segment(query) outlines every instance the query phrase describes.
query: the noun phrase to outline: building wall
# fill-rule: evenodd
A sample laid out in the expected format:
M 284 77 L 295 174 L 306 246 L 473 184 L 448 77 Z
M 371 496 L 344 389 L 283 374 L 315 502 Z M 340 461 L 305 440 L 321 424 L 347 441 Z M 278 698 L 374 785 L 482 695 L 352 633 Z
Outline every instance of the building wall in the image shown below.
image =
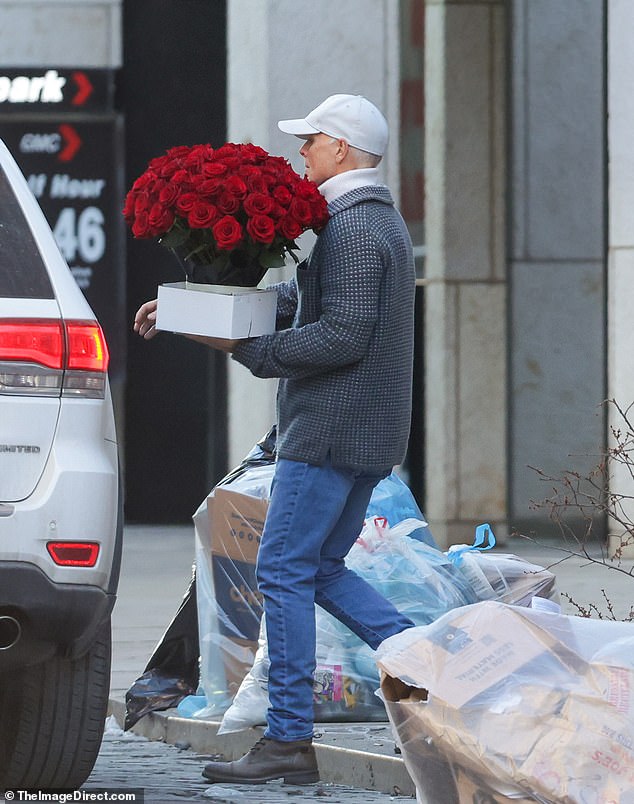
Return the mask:
M 121 18 L 121 0 L 0 0 L 0 62 L 5 66 L 37 66 L 44 65 L 88 67 L 119 67 L 122 59 Z
M 634 106 L 629 79 L 634 67 L 630 36 L 634 21 L 632 0 L 446 0 L 419 0 L 425 3 L 425 92 L 427 285 L 426 294 L 426 511 L 440 543 L 467 540 L 473 524 L 484 519 L 525 529 L 546 529 L 546 516 L 530 506 L 548 493 L 530 465 L 552 472 L 591 465 L 606 436 L 602 401 L 608 395 L 627 407 L 634 399 L 634 375 L 631 370 L 634 249 L 634 170 L 631 152 Z M 320 0 L 318 12 L 311 0 L 227 0 L 228 140 L 252 141 L 290 158 L 298 171 L 304 170 L 296 141 L 277 131 L 277 119 L 302 115 L 332 92 L 361 92 L 383 107 L 391 127 L 390 149 L 384 162 L 384 178 L 399 197 L 399 4 L 394 0 Z M 122 64 L 121 0 L 0 0 L 0 60 L 5 66 L 116 67 Z M 229 465 L 235 465 L 275 420 L 275 381 L 255 380 L 243 367 L 229 361 Z M 606 283 L 605 242 L 610 250 Z M 606 174 L 606 133 L 610 176 Z
M 626 411 L 634 401 L 634 373 L 632 366 L 634 351 L 634 327 L 631 320 L 634 307 L 634 165 L 632 138 L 634 128 L 634 94 L 631 87 L 631 76 L 634 70 L 634 52 L 630 35 L 634 29 L 634 4 L 628 0 L 609 0 L 607 5 L 608 15 L 608 94 L 609 216 L 608 283 L 608 399 L 613 399 Z M 616 466 L 611 489 L 613 493 L 627 495 L 630 499 L 625 500 L 625 516 L 630 522 L 634 522 L 634 511 L 631 473 L 625 465 Z M 610 408 L 610 424 L 619 429 L 624 430 L 624 422 L 614 407 Z M 618 545 L 623 531 L 613 525 L 611 532 L 613 546 Z M 630 544 L 629 555 L 634 556 L 634 545 Z
M 510 299 L 509 318 L 510 356 L 510 525 L 544 533 L 549 526 L 545 511 L 531 509 L 531 503 L 549 496 L 550 489 L 530 466 L 556 475 L 567 468 L 583 471 L 594 464 L 604 440 L 604 416 L 601 403 L 605 396 L 606 315 L 605 306 L 605 187 L 604 8 L 598 0 L 512 0 L 510 35 L 510 157 L 508 190 Z

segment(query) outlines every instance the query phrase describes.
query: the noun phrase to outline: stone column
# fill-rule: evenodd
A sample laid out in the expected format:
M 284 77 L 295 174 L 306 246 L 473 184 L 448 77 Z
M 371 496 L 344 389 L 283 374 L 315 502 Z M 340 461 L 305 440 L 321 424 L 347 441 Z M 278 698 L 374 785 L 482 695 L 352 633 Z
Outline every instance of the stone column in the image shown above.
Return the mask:
M 439 545 L 472 541 L 474 525 L 488 520 L 500 538 L 505 535 L 507 516 L 506 408 L 507 404 L 506 352 L 505 179 L 505 4 L 503 0 L 426 0 L 425 43 L 426 288 L 425 293 L 426 514 Z
M 561 538 L 561 530 L 549 522 L 548 509 L 532 504 L 548 497 L 552 491 L 531 466 L 556 477 L 569 468 L 586 475 L 596 463 L 604 440 L 605 422 L 601 403 L 605 396 L 605 185 L 604 4 L 593 0 L 511 0 L 511 79 L 509 195 L 510 373 L 510 516 L 512 526 L 542 538 L 549 533 Z M 574 527 L 581 536 L 582 522 L 575 522 Z M 570 524 L 577 518 L 568 510 Z
M 379 106 L 387 117 L 391 132 L 389 150 L 383 161 L 384 178 L 398 198 L 399 82 L 398 53 L 398 2 L 392 0 L 320 0 L 318 4 L 311 0 L 227 0 L 228 28 L 228 139 L 235 142 L 252 141 L 273 153 L 288 157 L 297 171 L 303 174 L 303 161 L 298 154 L 300 141 L 277 130 L 278 119 L 303 116 L 329 95 L 340 92 L 363 94 Z M 229 371 L 229 465 L 235 465 L 275 420 L 275 380 L 256 379 L 243 367 L 230 360 Z M 265 278 L 264 285 L 284 278 L 282 272 L 272 269 Z M 303 235 L 303 249 L 307 252 L 312 242 L 311 236 Z
M 628 0 L 609 0 L 607 33 L 608 49 L 608 97 L 609 209 L 608 284 L 608 399 L 614 399 L 624 410 L 634 402 L 634 372 L 632 368 L 632 356 L 634 352 L 634 328 L 632 324 L 632 312 L 634 308 L 634 220 L 632 212 L 634 208 L 634 157 L 632 149 L 632 133 L 634 129 L 634 97 L 632 93 L 630 77 L 634 69 L 634 53 L 631 46 L 631 34 L 634 24 L 634 5 Z M 630 495 L 634 494 L 630 473 L 619 468 L 612 479 L 612 492 Z M 613 550 L 620 543 L 622 532 L 612 525 L 609 533 L 610 545 Z M 610 408 L 610 424 L 622 430 L 624 421 Z M 630 502 L 625 509 L 625 516 L 634 523 L 634 506 Z M 634 543 L 627 548 L 627 557 L 634 557 Z M 634 418 L 630 409 L 630 421 Z

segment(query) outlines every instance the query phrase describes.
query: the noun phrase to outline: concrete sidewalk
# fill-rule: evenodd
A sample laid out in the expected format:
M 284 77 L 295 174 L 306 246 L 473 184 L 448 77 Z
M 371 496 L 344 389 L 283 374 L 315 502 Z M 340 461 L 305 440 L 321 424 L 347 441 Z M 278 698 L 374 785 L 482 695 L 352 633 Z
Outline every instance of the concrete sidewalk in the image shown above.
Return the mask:
M 121 724 L 124 718 L 124 693 L 142 672 L 155 647 L 174 615 L 189 584 L 194 556 L 194 530 L 192 526 L 129 526 L 125 528 L 123 561 L 118 600 L 113 617 L 113 658 L 111 688 L 111 712 Z M 323 781 L 399 795 L 414 795 L 414 788 L 402 760 L 395 752 L 395 745 L 389 723 L 347 724 L 317 724 L 316 729 L 320 735 L 315 742 Z M 515 538 L 499 551 L 523 556 L 534 563 L 549 567 L 557 575 L 559 592 L 568 595 L 581 607 L 595 606 L 607 615 L 607 597 L 617 619 L 625 618 L 634 604 L 633 562 L 622 562 L 623 573 L 571 555 L 555 543 L 539 544 Z M 250 748 L 263 730 L 257 728 L 234 734 L 217 737 L 218 722 L 194 720 L 176 717 L 174 711 L 146 715 L 134 728 L 135 733 L 171 743 L 189 743 L 193 750 L 207 754 L 223 753 L 227 758 L 237 757 Z M 574 605 L 564 598 L 561 606 L 565 613 L 578 614 Z

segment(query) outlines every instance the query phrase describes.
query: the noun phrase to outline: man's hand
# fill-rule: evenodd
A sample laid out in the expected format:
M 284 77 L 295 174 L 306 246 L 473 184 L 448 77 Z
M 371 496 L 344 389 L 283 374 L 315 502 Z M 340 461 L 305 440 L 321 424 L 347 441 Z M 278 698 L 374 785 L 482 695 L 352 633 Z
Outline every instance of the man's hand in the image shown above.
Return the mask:
M 157 331 L 155 327 L 158 300 L 154 299 L 143 304 L 137 312 L 134 319 L 133 330 L 146 339 L 150 339 L 156 335 Z

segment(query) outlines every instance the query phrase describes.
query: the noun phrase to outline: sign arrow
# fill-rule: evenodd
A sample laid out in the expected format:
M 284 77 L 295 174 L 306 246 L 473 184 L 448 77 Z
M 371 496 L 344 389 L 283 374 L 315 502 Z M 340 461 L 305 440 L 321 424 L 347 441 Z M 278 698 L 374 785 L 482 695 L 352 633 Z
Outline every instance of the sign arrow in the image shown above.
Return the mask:
M 60 161 L 67 162 L 73 159 L 82 144 L 82 140 L 81 139 L 73 127 L 67 124 L 61 124 L 59 127 L 59 131 L 64 140 L 64 147 L 59 153 L 58 158 Z
M 76 106 L 80 106 L 84 104 L 93 92 L 94 88 L 92 83 L 84 72 L 76 71 L 72 73 L 72 78 L 76 85 L 78 90 L 76 94 L 72 99 L 72 104 Z

